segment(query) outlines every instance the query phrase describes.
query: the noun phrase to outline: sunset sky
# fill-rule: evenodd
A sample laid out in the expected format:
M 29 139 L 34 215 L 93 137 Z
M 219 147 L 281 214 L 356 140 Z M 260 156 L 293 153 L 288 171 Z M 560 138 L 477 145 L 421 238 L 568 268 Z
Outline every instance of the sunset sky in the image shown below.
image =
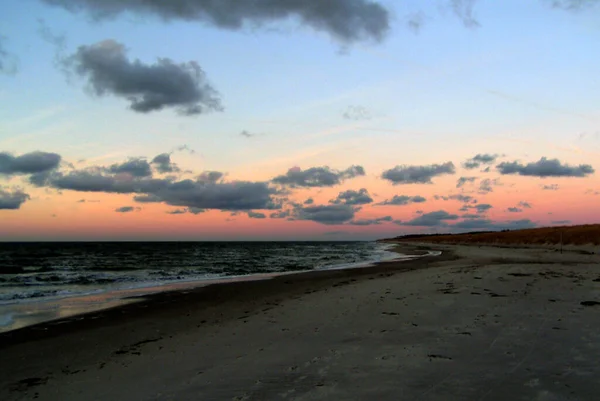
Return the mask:
M 596 171 L 600 157 L 600 0 L 425 0 L 308 0 L 254 1 L 165 0 L 148 3 L 132 0 L 24 0 L 0 3 L 0 240 L 337 240 L 374 239 L 410 233 L 453 232 L 600 222 L 600 180 Z

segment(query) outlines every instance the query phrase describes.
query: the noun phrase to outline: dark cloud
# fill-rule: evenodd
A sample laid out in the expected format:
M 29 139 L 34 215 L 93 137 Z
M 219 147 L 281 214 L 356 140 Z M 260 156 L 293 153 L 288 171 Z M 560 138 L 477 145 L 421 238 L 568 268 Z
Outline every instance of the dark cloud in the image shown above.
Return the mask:
M 501 163 L 496 166 L 499 172 L 504 175 L 509 174 L 515 174 L 524 176 L 547 177 L 584 177 L 594 173 L 594 170 L 591 165 L 583 164 L 576 166 L 572 166 L 567 164 L 563 164 L 557 159 L 548 159 L 544 157 L 539 160 L 539 161 L 526 164 L 522 164 L 518 162 L 505 162 Z
M 0 210 L 15 210 L 20 209 L 21 205 L 29 199 L 30 199 L 30 196 L 20 190 L 13 190 L 11 193 L 7 190 L 0 188 Z
M 143 203 L 160 203 L 162 202 L 161 198 L 155 195 L 137 195 L 132 199 L 136 202 Z
M 524 201 L 520 201 L 518 204 L 518 206 L 525 208 L 532 208 L 532 205 L 529 203 Z
M 494 191 L 494 187 L 502 185 L 498 179 L 485 179 L 480 182 L 480 183 L 478 191 L 480 194 L 486 194 Z
M 141 209 L 138 207 L 128 206 L 125 206 L 115 209 L 115 212 L 122 213 L 127 213 L 135 211 L 139 211 Z
M 209 172 L 195 180 L 174 181 L 170 179 L 160 179 L 144 178 L 121 174 L 110 175 L 104 174 L 102 169 L 95 169 L 73 171 L 67 174 L 59 173 L 52 173 L 33 183 L 39 186 L 46 186 L 58 189 L 86 192 L 97 192 L 131 194 L 136 194 L 134 200 L 141 203 L 160 202 L 174 206 L 203 209 L 238 210 L 261 209 L 276 209 L 281 205 L 271 197 L 277 192 L 266 183 L 260 182 L 215 182 L 216 172 Z M 202 178 L 212 178 L 206 182 Z
M 421 203 L 426 202 L 426 198 L 419 196 L 394 195 L 392 198 L 376 204 L 377 206 L 392 205 L 407 205 L 411 203 Z
M 469 219 L 479 218 L 482 217 L 478 214 L 475 214 L 468 213 L 461 215 L 462 218 Z
M 336 198 L 330 201 L 330 203 L 337 204 L 355 205 L 359 205 L 368 204 L 373 202 L 373 201 L 366 188 L 361 188 L 359 191 L 349 190 L 342 192 L 340 192 Z
M 349 205 L 321 205 L 305 207 L 296 207 L 293 212 L 293 217 L 298 220 L 308 220 L 317 222 L 322 224 L 331 225 L 342 224 L 353 219 L 357 208 Z
M 164 203 L 174 206 L 205 209 L 236 210 L 265 209 L 277 208 L 273 202 L 272 195 L 276 192 L 265 183 L 259 182 L 246 182 L 240 181 L 236 182 L 208 183 L 190 180 L 184 180 L 176 182 L 170 183 L 154 193 Z
M 467 183 L 472 183 L 478 178 L 476 177 L 460 177 L 457 181 L 456 188 L 460 188 L 464 186 Z
M 340 184 L 343 180 L 365 175 L 364 167 L 360 166 L 352 166 L 347 169 L 342 171 L 334 170 L 324 165 L 324 167 L 313 167 L 306 170 L 296 167 L 289 169 L 285 175 L 275 177 L 271 182 L 292 187 L 328 187 Z
M 303 202 L 305 205 L 309 205 L 314 203 L 314 202 L 313 198 L 309 198 L 307 199 Z
M 510 230 L 514 230 L 537 227 L 535 223 L 528 219 L 500 222 L 495 222 L 491 220 L 482 218 L 476 219 L 469 219 L 455 224 L 450 227 L 462 230 L 482 230 L 489 231 Z
M 486 213 L 489 209 L 493 208 L 493 206 L 489 204 L 478 204 L 470 207 L 474 209 L 478 212 L 476 213 Z
M 275 219 L 280 219 L 287 218 L 291 216 L 291 211 L 289 210 L 281 210 L 283 211 L 274 212 L 269 215 L 270 218 Z
M 454 200 L 465 203 L 477 203 L 477 200 L 473 197 L 469 195 L 458 194 L 454 194 L 452 195 L 444 196 L 436 195 L 435 194 L 434 199 L 439 200 L 449 201 L 450 200 Z
M 363 106 L 355 105 L 351 105 L 344 111 L 342 115 L 345 119 L 357 121 L 364 120 L 371 120 L 371 115 L 368 110 L 368 109 Z
M 560 187 L 556 184 L 552 184 L 548 185 L 542 185 L 542 189 L 545 190 L 558 190 L 559 188 Z
M 212 111 L 223 111 L 218 92 L 207 83 L 204 72 L 195 61 L 177 64 L 167 58 L 159 58 L 154 65 L 145 65 L 139 60 L 130 61 L 127 57 L 124 45 L 113 40 L 106 40 L 89 46 L 80 46 L 76 53 L 64 60 L 65 68 L 87 79 L 91 90 L 98 96 L 109 94 L 123 98 L 130 102 L 130 108 L 137 112 L 146 113 L 172 107 L 181 115 L 195 115 Z M 116 3 L 111 1 L 113 8 Z
M 401 166 L 397 166 L 392 169 L 384 171 L 381 178 L 391 181 L 394 185 L 403 184 L 430 184 L 433 177 L 445 174 L 455 174 L 455 168 L 453 162 L 448 162 L 443 164 L 437 164 L 421 166 L 409 166 L 405 165 Z
M 523 212 L 523 209 L 516 207 L 510 207 L 506 210 L 509 212 L 514 213 L 519 213 Z
M 477 154 L 477 155 L 469 159 L 463 163 L 463 167 L 467 169 L 473 169 L 481 167 L 483 165 L 488 165 L 494 163 L 499 156 L 496 154 Z
M 150 1 L 126 0 L 42 0 L 48 4 L 62 7 L 72 12 L 84 12 L 96 19 L 112 18 L 125 13 L 156 16 L 166 21 L 175 20 L 204 22 L 223 29 L 238 30 L 248 26 L 259 26 L 278 21 L 295 20 L 318 31 L 326 32 L 337 40 L 347 43 L 369 40 L 381 41 L 389 30 L 390 18 L 388 11 L 382 5 L 370 0 L 277 0 L 256 0 L 250 1 L 228 0 L 156 0 Z
M 199 214 L 207 212 L 206 211 L 206 209 L 197 207 L 188 207 L 187 210 L 190 213 L 195 215 Z
M 379 225 L 383 223 L 384 222 L 390 222 L 394 219 L 390 216 L 386 216 L 384 217 L 372 219 L 363 219 L 353 220 L 348 223 L 351 225 L 362 226 L 375 225 Z
M 171 162 L 171 157 L 169 153 L 163 153 L 154 157 L 151 163 L 155 166 L 156 170 L 160 173 L 171 173 L 180 171 L 176 164 Z
M 551 224 L 564 225 L 571 224 L 571 221 L 569 220 L 557 220 L 555 221 L 551 221 Z
M 420 226 L 424 227 L 445 226 L 447 225 L 446 221 L 450 220 L 454 220 L 458 219 L 458 215 L 452 214 L 442 210 L 432 212 L 428 213 L 425 213 L 411 220 L 404 222 L 399 222 L 396 224 L 407 226 Z
M 265 219 L 266 217 L 267 216 L 263 213 L 258 212 L 248 211 L 247 214 L 249 218 L 261 219 Z
M 55 153 L 50 153 L 37 151 L 35 152 L 27 153 L 20 156 L 13 156 L 12 154 L 4 152 L 0 152 L 0 175 L 34 174 L 47 172 L 57 168 L 61 161 L 61 156 Z
M 183 214 L 187 213 L 187 209 L 177 209 L 169 211 L 165 212 L 168 214 L 176 215 Z
M 111 165 L 108 169 L 109 172 L 115 174 L 129 174 L 134 177 L 148 177 L 152 175 L 151 165 L 145 159 L 137 158 L 133 158 L 125 162 Z
M 197 178 L 198 181 L 206 183 L 216 183 L 223 178 L 224 174 L 222 172 L 216 171 L 203 171 Z

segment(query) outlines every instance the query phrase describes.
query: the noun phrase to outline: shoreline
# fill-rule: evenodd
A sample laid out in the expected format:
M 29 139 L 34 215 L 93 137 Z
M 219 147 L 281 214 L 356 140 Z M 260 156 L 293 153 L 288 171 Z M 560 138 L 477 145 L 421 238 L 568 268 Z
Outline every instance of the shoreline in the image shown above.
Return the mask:
M 428 255 L 427 251 L 422 250 L 422 246 L 397 245 L 387 251 L 399 254 L 399 258 L 378 262 L 364 262 L 355 267 L 343 268 L 332 268 L 269 274 L 265 273 L 255 275 L 241 276 L 231 280 L 211 280 L 174 283 L 174 287 L 180 285 L 184 288 L 172 289 L 130 296 L 109 301 L 114 306 L 102 307 L 86 312 L 72 314 L 63 318 L 52 319 L 6 331 L 0 332 L 0 350 L 6 345 L 59 335 L 70 330 L 84 330 L 100 326 L 106 321 L 113 319 L 119 319 L 121 315 L 153 310 L 169 304 L 192 302 L 206 302 L 212 307 L 209 299 L 213 296 L 220 300 L 228 294 L 232 295 L 237 291 L 250 293 L 268 288 L 274 294 L 285 294 L 285 287 L 292 283 L 296 285 L 305 281 L 324 282 L 341 278 L 352 278 L 372 274 L 380 274 L 388 270 L 396 272 L 414 268 L 414 263 L 419 264 L 425 258 L 432 258 L 436 261 L 451 260 L 451 255 Z M 286 285 L 274 292 L 272 287 L 282 283 Z M 255 278 L 266 274 L 268 278 Z M 234 298 L 230 300 L 240 301 L 241 299 Z M 149 288 L 140 288 L 141 292 Z M 402 260 L 402 256 L 409 257 Z
M 215 399 L 238 400 L 374 399 L 381 400 L 415 399 L 461 401 L 467 399 L 592 400 L 600 393 L 600 383 L 592 379 L 600 376 L 600 319 L 600 267 L 596 256 L 571 252 L 559 253 L 545 249 L 513 249 L 472 246 L 432 245 L 442 255 L 397 262 L 386 262 L 362 269 L 314 271 L 267 280 L 208 286 L 194 290 L 159 294 L 128 305 L 51 324 L 32 326 L 0 335 L 0 399 L 9 401 L 32 400 L 44 401 L 81 400 L 118 401 Z M 416 249 L 413 243 L 402 247 Z
M 21 299 L 0 304 L 0 334 L 43 323 L 47 323 L 58 320 L 66 320 L 90 313 L 97 312 L 134 302 L 139 302 L 140 298 L 149 297 L 164 292 L 185 291 L 216 284 L 227 284 L 237 282 L 265 280 L 269 280 L 275 277 L 317 271 L 340 270 L 369 267 L 381 262 L 409 259 L 427 254 L 427 252 L 416 252 L 410 255 L 403 254 L 395 251 L 398 247 L 388 244 L 380 257 L 357 262 L 333 264 L 311 269 L 274 272 L 255 273 L 205 278 L 191 278 L 178 280 L 143 282 L 121 288 L 91 289 L 85 292 L 46 297 Z

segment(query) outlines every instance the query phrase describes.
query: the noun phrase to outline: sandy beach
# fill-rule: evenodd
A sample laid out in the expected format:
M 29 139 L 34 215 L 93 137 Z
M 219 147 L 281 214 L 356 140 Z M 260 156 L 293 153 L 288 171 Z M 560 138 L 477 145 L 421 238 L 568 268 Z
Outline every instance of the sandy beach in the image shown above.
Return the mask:
M 435 244 L 428 248 L 442 251 L 442 256 L 430 256 L 411 261 L 383 263 L 371 268 L 303 273 L 262 281 L 215 285 L 189 291 L 159 294 L 145 300 L 113 309 L 0 334 L 0 400 L 546 400 L 595 400 L 600 390 L 600 256 L 569 251 L 562 254 L 550 249 L 519 249 Z

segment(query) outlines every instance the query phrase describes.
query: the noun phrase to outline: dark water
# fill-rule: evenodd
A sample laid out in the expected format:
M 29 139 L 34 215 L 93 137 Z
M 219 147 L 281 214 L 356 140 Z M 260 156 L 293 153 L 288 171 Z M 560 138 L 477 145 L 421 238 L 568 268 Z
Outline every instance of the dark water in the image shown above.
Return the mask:
M 0 305 L 33 300 L 54 299 L 58 297 L 91 294 L 113 290 L 152 286 L 181 281 L 204 280 L 261 273 L 272 273 L 342 267 L 347 265 L 391 259 L 396 255 L 386 251 L 387 246 L 373 242 L 235 242 L 121 243 L 0 243 Z

